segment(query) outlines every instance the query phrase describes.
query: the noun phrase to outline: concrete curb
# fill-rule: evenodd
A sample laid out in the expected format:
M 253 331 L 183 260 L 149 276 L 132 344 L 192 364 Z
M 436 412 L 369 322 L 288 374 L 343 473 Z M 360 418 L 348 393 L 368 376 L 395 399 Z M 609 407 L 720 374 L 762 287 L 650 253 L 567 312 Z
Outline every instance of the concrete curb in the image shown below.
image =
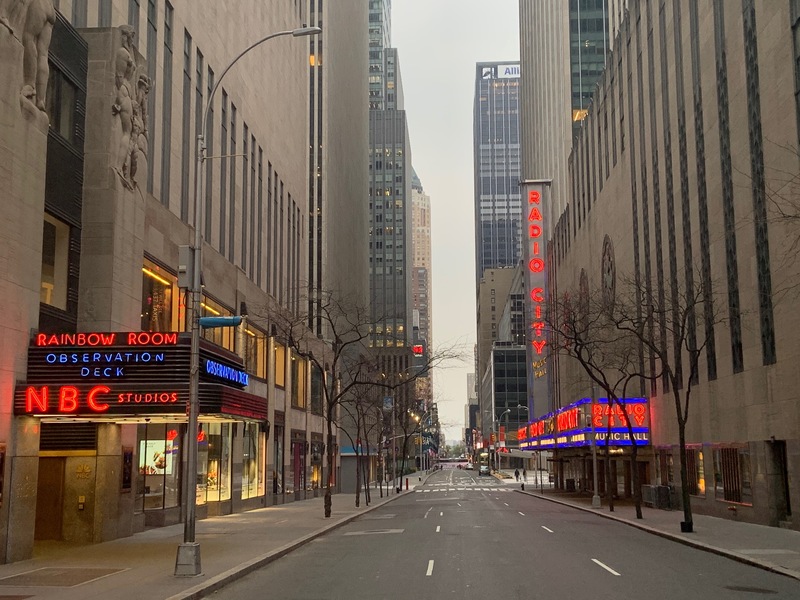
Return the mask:
M 171 596 L 166 600 L 197 600 L 217 591 L 236 580 L 288 554 L 313 540 L 341 527 L 366 514 L 402 496 L 402 493 L 382 499 L 359 512 L 342 518 L 287 544 L 239 565 L 220 574 L 212 577 L 200 584 Z
M 513 490 L 519 493 L 586 512 L 636 528 L 641 530 L 697 549 L 712 553 L 795 579 L 800 581 L 800 572 L 764 562 L 736 552 L 687 538 L 640 523 L 619 517 L 590 508 L 581 506 L 561 500 L 530 492 L 519 490 Z

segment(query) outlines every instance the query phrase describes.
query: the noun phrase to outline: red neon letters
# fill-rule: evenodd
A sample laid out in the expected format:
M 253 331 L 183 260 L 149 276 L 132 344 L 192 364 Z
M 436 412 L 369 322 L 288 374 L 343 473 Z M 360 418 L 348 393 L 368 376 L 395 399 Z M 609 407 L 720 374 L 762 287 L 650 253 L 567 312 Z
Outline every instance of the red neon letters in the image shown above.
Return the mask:
M 69 385 L 51 389 L 50 385 L 38 388 L 31 385 L 25 389 L 25 412 L 33 414 L 48 414 L 52 412 L 64 414 L 71 414 L 84 412 L 101 413 L 109 411 L 109 404 L 103 401 L 102 396 L 111 394 L 116 404 L 173 404 L 179 401 L 179 393 L 172 391 L 110 393 L 112 388 L 102 385 L 94 386 L 85 394 L 85 399 L 81 399 L 81 390 L 77 387 Z
M 37 334 L 34 342 L 37 347 L 67 346 L 91 347 L 122 345 L 135 346 L 164 346 L 177 344 L 177 332 L 129 332 L 127 333 L 87 333 Z
M 31 386 L 26 389 L 26 413 L 49 413 L 50 386 L 44 386 L 39 389 Z M 58 398 L 57 413 L 74 413 L 78 411 L 80 395 L 78 388 L 71 386 L 61 386 L 58 391 Z M 112 390 L 106 386 L 99 385 L 92 388 L 86 396 L 86 405 L 91 412 L 100 413 L 108 410 L 109 404 L 98 402 L 98 395 L 107 394 Z
M 592 418 L 594 427 L 599 428 L 604 428 L 609 426 L 614 427 L 618 425 L 626 425 L 627 419 L 632 417 L 634 422 L 633 425 L 640 427 L 644 426 L 647 412 L 647 406 L 643 403 L 631 403 L 625 405 L 625 409 L 624 414 L 621 407 L 615 404 L 612 408 L 607 404 L 595 404 L 592 408 Z
M 529 205 L 532 205 L 528 216 L 529 226 L 530 254 L 531 258 L 528 263 L 528 267 L 531 273 L 538 274 L 543 272 L 545 268 L 545 263 L 542 250 L 544 246 L 542 242 L 543 231 L 542 226 L 543 221 L 539 206 L 542 197 L 537 190 L 531 190 L 528 195 Z M 531 343 L 538 355 L 542 355 L 547 342 L 543 335 L 544 325 L 542 318 L 542 307 L 545 299 L 543 287 L 533 287 L 530 294 L 533 319 L 530 329 L 532 330 Z

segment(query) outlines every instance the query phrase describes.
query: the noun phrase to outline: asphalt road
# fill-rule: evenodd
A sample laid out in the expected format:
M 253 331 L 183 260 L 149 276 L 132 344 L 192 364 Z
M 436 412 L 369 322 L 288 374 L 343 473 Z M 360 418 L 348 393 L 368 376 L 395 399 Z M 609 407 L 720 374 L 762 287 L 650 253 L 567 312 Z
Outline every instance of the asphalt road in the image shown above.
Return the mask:
M 591 514 L 514 492 L 518 484 L 506 484 L 473 471 L 447 469 L 431 474 L 425 485 L 218 591 L 212 598 L 305 600 L 405 598 L 424 599 L 458 598 L 468 599 L 641 598 L 649 600 L 800 598 L 800 582 L 673 542 Z

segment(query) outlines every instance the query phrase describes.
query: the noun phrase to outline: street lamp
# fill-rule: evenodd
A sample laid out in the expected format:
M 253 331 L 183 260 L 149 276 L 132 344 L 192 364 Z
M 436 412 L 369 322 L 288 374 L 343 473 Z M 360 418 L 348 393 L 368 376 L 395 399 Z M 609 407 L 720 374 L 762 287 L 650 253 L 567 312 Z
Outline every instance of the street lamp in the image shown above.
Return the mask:
M 203 240 L 203 230 L 201 204 L 201 194 L 202 172 L 206 159 L 205 133 L 207 129 L 207 120 L 213 98 L 223 79 L 236 62 L 254 48 L 274 38 L 289 35 L 296 37 L 313 35 L 321 32 L 320 27 L 303 27 L 292 30 L 282 31 L 270 34 L 252 44 L 236 56 L 221 73 L 207 99 L 202 120 L 202 126 L 197 137 L 197 150 L 194 189 L 194 242 L 192 248 L 192 275 L 190 285 L 191 353 L 189 410 L 187 432 L 187 444 L 186 509 L 184 513 L 184 541 L 178 548 L 175 569 L 175 576 L 196 576 L 201 574 L 200 544 L 195 541 L 196 517 L 196 485 L 198 454 L 197 429 L 198 424 L 199 352 L 201 301 L 201 256 Z

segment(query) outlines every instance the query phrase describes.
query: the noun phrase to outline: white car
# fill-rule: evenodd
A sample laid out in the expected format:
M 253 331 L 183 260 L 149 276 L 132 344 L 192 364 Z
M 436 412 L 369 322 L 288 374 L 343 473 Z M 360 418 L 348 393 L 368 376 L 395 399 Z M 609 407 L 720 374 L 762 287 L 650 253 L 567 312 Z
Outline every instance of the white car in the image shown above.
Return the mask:
M 474 470 L 474 466 L 473 463 L 469 462 L 468 462 L 464 468 L 467 470 Z
M 479 475 L 490 475 L 490 470 L 488 465 L 481 465 L 479 468 Z

